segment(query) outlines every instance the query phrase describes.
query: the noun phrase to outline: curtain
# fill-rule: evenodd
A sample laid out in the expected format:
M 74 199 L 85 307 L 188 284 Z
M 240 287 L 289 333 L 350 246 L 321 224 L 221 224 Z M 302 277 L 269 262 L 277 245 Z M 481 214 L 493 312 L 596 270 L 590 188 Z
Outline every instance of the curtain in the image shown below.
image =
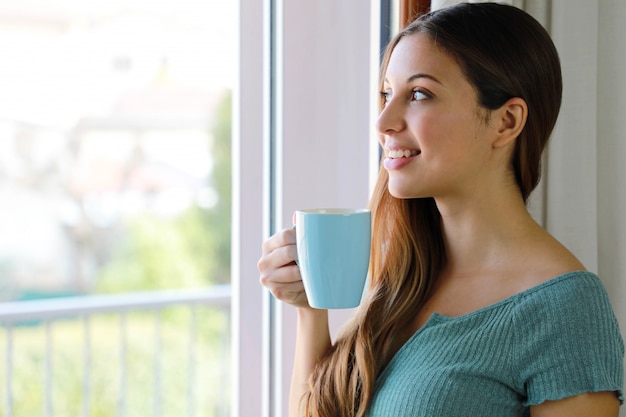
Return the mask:
M 578 256 L 589 269 L 599 274 L 607 289 L 622 330 L 626 328 L 626 165 L 626 131 L 622 120 L 626 112 L 626 56 L 623 52 L 626 39 L 623 22 L 626 17 L 626 3 L 621 0 L 605 0 L 594 2 L 583 0 L 552 0 L 544 13 L 552 36 L 559 51 L 563 69 L 564 85 L 563 107 L 549 149 L 544 173 L 543 212 L 544 226 Z M 621 407 L 620 416 L 626 417 L 626 407 Z
M 622 329 L 626 329 L 626 163 L 626 128 L 622 120 L 626 111 L 626 56 L 623 52 L 626 36 L 622 23 L 626 18 L 626 3 L 621 0 L 511 0 L 504 2 L 524 9 L 538 19 L 549 31 L 560 54 L 564 83 L 563 103 L 558 122 L 545 155 L 542 181 L 531 197 L 529 208 L 534 217 L 551 233 L 564 244 L 592 271 L 598 273 L 607 288 Z M 432 9 L 462 2 L 457 0 L 432 0 Z M 626 417 L 626 408 L 621 415 Z
M 563 107 L 549 149 L 545 170 L 544 215 L 546 228 L 574 252 L 590 270 L 598 273 L 606 285 L 623 330 L 626 326 L 626 169 L 622 162 L 626 159 L 626 132 L 622 120 L 626 112 L 626 56 L 622 53 L 626 37 L 622 22 L 626 17 L 626 3 L 621 0 L 604 0 L 600 2 L 590 2 L 586 0 L 552 0 L 549 15 L 550 30 L 561 57 L 564 81 Z

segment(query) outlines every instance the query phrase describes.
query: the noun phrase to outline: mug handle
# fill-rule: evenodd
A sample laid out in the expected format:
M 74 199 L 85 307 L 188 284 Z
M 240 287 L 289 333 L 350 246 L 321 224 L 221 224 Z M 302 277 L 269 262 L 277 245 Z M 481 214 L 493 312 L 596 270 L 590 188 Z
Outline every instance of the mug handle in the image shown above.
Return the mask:
M 294 223 L 292 227 L 292 230 L 296 230 L 295 219 L 295 212 L 294 214 L 293 223 Z M 295 262 L 299 267 L 298 259 L 296 259 Z

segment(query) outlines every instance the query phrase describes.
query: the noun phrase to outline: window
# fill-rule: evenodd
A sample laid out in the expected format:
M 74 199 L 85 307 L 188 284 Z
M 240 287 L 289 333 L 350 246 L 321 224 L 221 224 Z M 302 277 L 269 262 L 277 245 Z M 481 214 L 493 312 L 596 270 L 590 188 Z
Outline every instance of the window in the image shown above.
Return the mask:
M 231 102 L 237 78 L 237 1 L 59 0 L 32 0 L 15 2 L 0 0 L 0 52 L 4 58 L 0 89 L 0 198 L 4 205 L 0 226 L 0 301 L 5 302 L 0 311 L 0 415 L 80 415 L 112 414 L 147 415 L 147 410 L 166 415 L 211 415 L 228 409 L 229 311 L 207 311 L 194 307 L 193 294 L 173 292 L 167 304 L 159 304 L 164 294 L 149 291 L 192 289 L 202 294 L 208 286 L 230 283 L 231 235 Z M 126 300 L 118 318 L 96 313 L 94 297 L 84 309 L 62 318 L 50 314 L 25 323 L 2 315 L 18 300 L 133 292 L 139 291 L 134 307 Z M 137 306 L 151 304 L 147 311 L 126 313 Z M 182 375 L 182 371 L 195 367 L 195 373 Z

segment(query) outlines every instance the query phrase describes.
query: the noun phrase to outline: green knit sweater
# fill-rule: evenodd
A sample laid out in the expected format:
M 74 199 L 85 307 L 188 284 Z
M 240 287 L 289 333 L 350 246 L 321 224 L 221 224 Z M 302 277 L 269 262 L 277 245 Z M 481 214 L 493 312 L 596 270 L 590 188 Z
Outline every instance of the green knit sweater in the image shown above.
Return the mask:
M 565 274 L 492 305 L 458 317 L 447 317 L 436 313 L 405 344 L 377 378 L 374 396 L 367 413 L 367 417 L 506 417 L 529 416 L 529 406 L 588 392 L 615 391 L 622 403 L 624 344 L 606 292 L 598 277 L 594 273 L 580 271 Z

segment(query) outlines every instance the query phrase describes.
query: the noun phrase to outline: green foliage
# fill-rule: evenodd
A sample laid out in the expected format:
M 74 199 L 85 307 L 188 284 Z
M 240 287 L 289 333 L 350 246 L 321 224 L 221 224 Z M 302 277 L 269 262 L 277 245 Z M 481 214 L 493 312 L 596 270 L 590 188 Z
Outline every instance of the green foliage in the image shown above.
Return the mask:
M 213 171 L 207 181 L 216 190 L 218 197 L 216 206 L 206 209 L 194 206 L 175 219 L 166 218 L 145 214 L 128 220 L 124 227 L 127 232 L 125 239 L 120 239 L 109 263 L 104 265 L 97 280 L 96 292 L 120 292 L 201 286 L 230 282 L 231 219 L 231 93 L 228 92 L 217 108 L 215 123 L 212 133 L 212 153 L 214 161 Z
M 188 287 L 196 287 L 211 284 L 210 278 L 215 274 L 217 262 L 213 253 L 217 236 L 204 226 L 206 213 L 195 207 L 173 221 L 155 216 L 143 216 L 132 219 L 127 226 L 127 239 L 120 242 L 113 260 L 102 269 L 96 287 L 97 292 L 123 292 Z

